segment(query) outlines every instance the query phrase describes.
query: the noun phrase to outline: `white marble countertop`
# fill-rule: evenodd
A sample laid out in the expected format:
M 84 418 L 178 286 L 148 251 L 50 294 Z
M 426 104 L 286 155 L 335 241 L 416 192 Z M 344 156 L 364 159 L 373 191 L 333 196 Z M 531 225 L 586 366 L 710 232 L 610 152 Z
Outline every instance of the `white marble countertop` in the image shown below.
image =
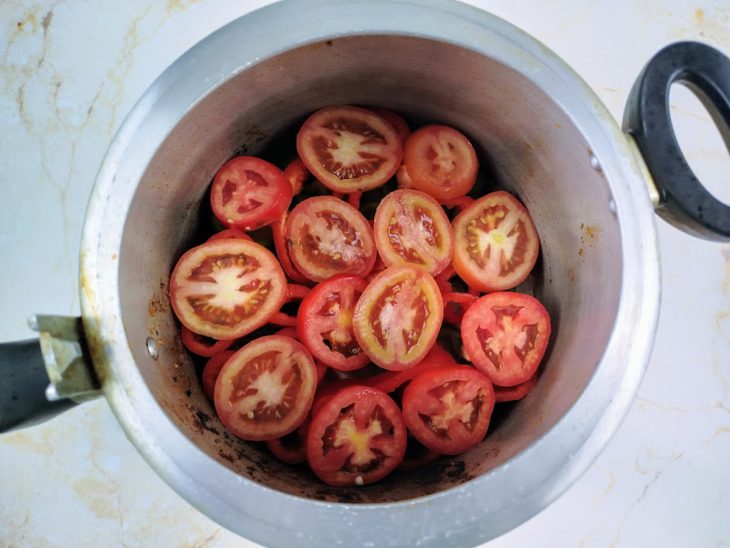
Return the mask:
M 183 0 L 149 1 L 7 0 L 0 4 L 0 245 L 3 258 L 0 274 L 0 341 L 30 337 L 24 320 L 35 312 L 78 315 L 77 258 L 86 202 L 100 161 L 117 127 L 136 99 L 164 68 L 206 34 L 267 1 Z M 726 546 L 730 538 L 730 245 L 697 241 L 658 221 L 664 294 L 655 349 L 640 391 L 627 417 L 606 450 L 583 477 L 551 507 L 489 546 Z M 124 436 L 104 399 L 80 406 L 49 423 L 0 437 L 0 546 L 153 546 L 243 546 L 245 542 L 198 513 L 158 479 Z M 645 62 L 663 45 L 686 38 L 707 42 L 730 55 L 730 4 L 725 0 L 520 1 L 497 0 L 471 2 L 525 29 L 565 59 L 587 81 L 619 121 L 631 85 Z M 672 114 L 690 163 L 717 196 L 730 204 L 730 158 L 706 111 L 690 93 L 680 87 L 672 92 Z

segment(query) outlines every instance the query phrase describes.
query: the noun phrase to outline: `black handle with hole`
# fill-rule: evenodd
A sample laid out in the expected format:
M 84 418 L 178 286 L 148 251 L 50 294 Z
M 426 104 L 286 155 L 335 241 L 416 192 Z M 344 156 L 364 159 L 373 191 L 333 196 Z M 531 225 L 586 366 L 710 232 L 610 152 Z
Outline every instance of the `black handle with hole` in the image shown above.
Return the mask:
M 711 114 L 723 137 L 726 145 L 730 148 L 730 58 L 710 46 L 694 42 L 679 42 L 666 47 L 656 54 L 643 69 L 630 93 L 624 118 L 624 129 L 635 139 L 659 193 L 658 214 L 667 221 L 691 234 L 714 241 L 730 242 L 730 207 L 717 199 L 703 187 L 687 163 L 676 139 L 672 126 L 669 107 L 669 91 L 672 84 L 679 82 L 690 88 Z M 726 183 L 730 184 L 730 171 Z
M 48 401 L 45 396 L 45 391 L 49 381 L 38 339 L 32 339 L 27 341 L 0 343 L 0 433 L 23 427 L 28 427 L 51 418 L 75 405 L 74 401 L 67 399 L 56 401 Z

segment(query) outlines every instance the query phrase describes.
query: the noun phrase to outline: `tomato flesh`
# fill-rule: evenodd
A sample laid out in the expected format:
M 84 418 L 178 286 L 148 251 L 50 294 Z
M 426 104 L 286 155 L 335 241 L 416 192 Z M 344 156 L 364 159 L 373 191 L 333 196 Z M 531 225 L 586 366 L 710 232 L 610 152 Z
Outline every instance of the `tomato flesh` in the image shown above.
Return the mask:
M 298 271 L 311 280 L 322 281 L 334 275 L 347 273 L 362 277 L 368 274 L 375 263 L 376 253 L 372 230 L 369 224 L 359 211 L 340 199 L 329 196 L 321 196 L 305 200 L 296 206 L 289 215 L 286 230 L 287 244 L 291 260 Z
M 214 400 L 214 396 L 215 384 L 220 373 L 227 360 L 235 353 L 232 351 L 225 350 L 216 354 L 209 359 L 203 369 L 201 381 L 205 395 L 212 401 Z
M 363 351 L 354 336 L 352 322 L 355 304 L 367 285 L 363 279 L 353 275 L 339 275 L 317 285 L 302 301 L 297 319 L 297 328 L 300 339 L 316 359 L 335 369 L 342 371 L 350 371 L 364 367 L 369 361 L 369 357 Z
M 367 385 L 387 393 L 391 393 L 401 386 L 414 378 L 420 373 L 429 369 L 441 367 L 448 365 L 456 365 L 454 358 L 437 343 L 425 357 L 414 366 L 408 369 L 400 371 L 388 371 L 375 375 L 364 380 Z
M 403 146 L 411 134 L 411 131 L 407 123 L 400 115 L 393 111 L 385 109 L 377 108 L 372 110 L 393 126 L 397 133 L 400 141 Z
M 381 391 L 368 387 L 355 385 L 342 388 L 323 404 L 313 416 L 306 436 L 306 449 L 307 459 L 313 472 L 325 483 L 335 486 L 347 486 L 368 484 L 383 478 L 398 466 L 402 460 L 406 449 L 406 431 L 401 416 L 400 410 L 393 400 Z
M 185 347 L 191 352 L 202 357 L 211 357 L 225 350 L 233 344 L 234 340 L 218 340 L 202 336 L 190 330 L 183 325 L 181 329 L 181 339 Z
M 195 333 L 221 340 L 230 340 L 240 338 L 266 323 L 271 316 L 277 312 L 287 297 L 286 279 L 274 255 L 261 245 L 244 239 L 220 239 L 206 242 L 189 250 L 179 259 L 170 279 L 170 296 L 173 309 L 182 324 Z
M 510 387 L 502 387 L 494 384 L 496 403 L 500 403 L 516 401 L 523 399 L 534 387 L 537 382 L 537 373 L 536 373 L 526 381 L 517 385 Z
M 399 137 L 392 125 L 374 112 L 364 109 L 347 106 L 328 107 L 314 113 L 304 123 L 297 135 L 297 150 L 301 159 L 307 168 L 315 177 L 332 191 L 346 193 L 369 190 L 380 186 L 391 178 L 400 164 L 403 152 Z
M 418 129 L 406 141 L 404 156 L 404 174 L 407 173 L 409 187 L 425 192 L 440 200 L 452 199 L 463 195 L 470 191 L 475 184 L 479 165 L 476 154 L 469 140 L 460 132 L 450 127 L 441 125 L 428 125 Z
M 388 268 L 375 277 L 362 294 L 356 305 L 353 320 L 354 333 L 360 345 L 374 363 L 388 370 L 402 370 L 413 366 L 427 354 L 434 344 L 443 320 L 443 303 L 440 291 L 434 279 L 422 268 L 407 264 Z
M 292 187 L 288 180 L 276 166 L 258 158 L 247 156 L 240 156 L 227 161 L 215 175 L 211 189 L 211 207 L 217 218 L 225 225 L 244 230 L 253 230 L 272 223 L 289 207 L 293 196 Z
M 503 191 L 496 191 L 485 196 L 474 202 L 461 212 L 453 221 L 455 240 L 453 263 L 456 272 L 471 286 L 483 291 L 500 291 L 513 288 L 525 280 L 534 266 L 539 252 L 539 239 L 533 222 L 524 206 L 511 195 Z
M 455 455 L 465 452 L 479 443 L 486 434 L 495 402 L 494 390 L 488 378 L 473 368 L 460 366 L 450 366 L 428 370 L 418 375 L 406 388 L 403 394 L 403 419 L 410 433 L 426 447 L 440 454 Z
M 465 312 L 461 325 L 461 332 L 464 348 L 475 368 L 482 372 L 496 385 L 508 387 L 518 385 L 527 381 L 534 375 L 547 347 L 551 330 L 549 313 L 537 299 L 528 295 L 511 292 L 496 292 L 481 297 Z
M 383 261 L 387 266 L 406 263 L 415 264 L 425 268 L 431 275 L 436 276 L 446 268 L 451 261 L 453 246 L 453 232 L 448 217 L 436 200 L 425 193 L 413 190 L 398 190 L 387 195 L 377 208 L 374 220 L 374 231 L 376 246 Z
M 314 361 L 304 346 L 289 337 L 272 335 L 259 338 L 246 345 L 227 360 L 216 381 L 214 398 L 216 411 L 221 421 L 231 433 L 245 440 L 258 441 L 279 438 L 293 431 L 303 423 L 312 404 L 317 382 L 317 375 Z

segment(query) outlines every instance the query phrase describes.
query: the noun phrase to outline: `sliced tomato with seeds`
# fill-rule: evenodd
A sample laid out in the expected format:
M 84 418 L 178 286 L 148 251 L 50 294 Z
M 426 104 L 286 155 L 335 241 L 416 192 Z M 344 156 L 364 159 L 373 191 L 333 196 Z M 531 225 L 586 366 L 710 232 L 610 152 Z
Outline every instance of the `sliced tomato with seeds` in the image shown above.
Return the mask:
M 447 200 L 461 196 L 469 192 L 475 184 L 479 165 L 476 154 L 469 140 L 459 131 L 451 127 L 440 125 L 428 125 L 418 129 L 407 140 L 404 153 L 404 164 L 407 168 L 407 174 L 411 188 L 423 191 L 440 200 Z
M 515 386 L 509 387 L 502 387 L 494 384 L 496 403 L 501 403 L 521 400 L 533 389 L 537 382 L 537 373 L 536 373 L 526 381 Z
M 278 311 L 287 297 L 286 279 L 274 255 L 261 245 L 244 239 L 220 239 L 206 242 L 189 250 L 178 260 L 170 279 L 170 299 L 173 310 L 183 325 L 195 333 L 221 340 L 230 340 L 240 338 L 266 323 L 270 317 Z
M 483 296 L 471 305 L 464 315 L 461 325 L 461 332 L 464 348 L 475 368 L 482 372 L 496 385 L 508 387 L 526 382 L 534 375 L 547 348 L 551 329 L 549 313 L 537 299 L 528 295 L 511 292 L 496 292 Z
M 402 157 L 402 146 L 397 133 L 393 126 L 376 113 L 365 109 L 347 106 L 335 106 L 325 108 L 311 115 L 302 126 L 297 135 L 297 150 L 301 159 L 307 168 L 315 177 L 332 191 L 346 193 L 369 190 L 380 186 L 391 178 L 400 164 Z
M 443 301 L 438 286 L 431 275 L 420 267 L 406 264 L 387 268 L 371 281 L 356 304 L 353 320 L 354 333 L 360 345 L 373 362 L 385 369 L 396 371 L 412 367 L 422 359 L 434 345 L 443 320 Z
M 293 264 L 290 257 L 286 241 L 286 229 L 288 213 L 284 212 L 272 225 L 272 231 L 276 253 L 279 259 L 281 266 L 287 277 L 296 282 L 303 283 L 311 282 L 308 278 L 299 272 Z
M 239 156 L 228 161 L 216 172 L 211 189 L 211 206 L 214 214 L 224 225 L 245 230 L 253 230 L 274 222 L 289 206 L 293 197 L 292 186 L 279 168 L 259 158 L 248 156 Z
M 322 481 L 333 486 L 351 486 L 368 484 L 380 480 L 396 468 L 403 458 L 406 447 L 406 430 L 402 420 L 400 410 L 394 401 L 383 392 L 369 387 L 355 385 L 343 388 L 323 403 L 313 415 L 308 430 L 305 443 L 307 459 L 312 470 Z
M 415 264 L 425 268 L 431 275 L 436 276 L 446 268 L 451 261 L 454 242 L 452 228 L 446 213 L 435 199 L 423 192 L 412 190 L 398 190 L 387 195 L 377 208 L 374 219 L 374 231 L 376 247 L 381 258 L 387 266 L 406 263 Z
M 215 387 L 215 409 L 221 421 L 231 433 L 244 440 L 259 441 L 282 437 L 298 428 L 305 420 L 312 404 L 317 384 L 315 364 L 310 354 L 302 344 L 292 338 L 276 335 L 271 335 L 256 339 L 243 347 L 228 360 L 219 374 Z
M 428 448 L 440 454 L 455 455 L 465 452 L 478 444 L 486 434 L 495 402 L 494 390 L 490 381 L 486 376 L 471 367 L 457 366 L 450 366 L 428 370 L 418 375 L 405 389 L 402 400 L 403 419 L 411 435 Z
M 202 373 L 201 381 L 205 395 L 213 402 L 214 396 L 215 384 L 219 374 L 226 362 L 234 353 L 234 351 L 225 350 L 214 355 L 207 361 Z
M 527 278 L 535 264 L 539 251 L 539 238 L 529 213 L 519 201 L 505 191 L 496 191 L 478 199 L 461 212 L 453 221 L 455 241 L 453 264 L 458 275 L 471 286 L 482 291 L 499 291 L 513 288 Z
M 296 269 L 311 280 L 322 281 L 334 275 L 347 273 L 362 277 L 368 274 L 374 265 L 377 255 L 371 226 L 359 211 L 340 199 L 329 196 L 319 196 L 302 201 L 291 211 L 287 222 L 286 235 L 289 254 Z
M 316 359 L 335 369 L 342 371 L 350 371 L 364 367 L 370 361 L 359 345 L 353 333 L 352 322 L 355 304 L 367 285 L 364 279 L 351 275 L 338 275 L 318 284 L 302 301 L 297 318 L 297 328 L 300 339 Z
M 387 371 L 364 379 L 364 383 L 372 387 L 388 393 L 394 392 L 399 387 L 413 379 L 420 373 L 426 370 L 451 365 L 458 365 L 453 357 L 437 343 L 425 357 L 414 366 L 408 369 L 400 371 Z
M 195 333 L 183 325 L 181 328 L 181 339 L 185 347 L 192 353 L 202 357 L 211 357 L 220 352 L 225 350 L 233 344 L 234 340 L 219 340 L 212 338 L 203 336 Z

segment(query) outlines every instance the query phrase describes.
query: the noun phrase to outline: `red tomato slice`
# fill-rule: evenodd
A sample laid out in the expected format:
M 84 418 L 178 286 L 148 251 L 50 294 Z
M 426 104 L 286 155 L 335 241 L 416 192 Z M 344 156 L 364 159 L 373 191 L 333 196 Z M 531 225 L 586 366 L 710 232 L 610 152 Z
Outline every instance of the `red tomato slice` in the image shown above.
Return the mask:
M 404 147 L 406 141 L 411 134 L 410 128 L 404 119 L 398 114 L 390 110 L 378 108 L 372 110 L 383 118 L 394 127 L 397 133 L 401 143 Z
M 221 421 L 231 433 L 245 440 L 258 441 L 282 437 L 300 426 L 306 418 L 313 400 L 317 381 L 314 361 L 304 346 L 289 337 L 273 335 L 256 339 L 240 349 L 227 361 L 220 373 L 215 386 L 215 408 Z
M 358 342 L 374 363 L 388 370 L 397 371 L 411 367 L 420 361 L 434 345 L 443 320 L 443 301 L 438 286 L 432 277 L 422 268 L 412 265 L 391 266 L 375 277 L 362 294 L 356 305 L 353 320 L 354 333 Z
M 298 195 L 302 190 L 304 182 L 309 178 L 310 174 L 303 162 L 297 157 L 288 164 L 283 173 L 283 174 L 289 181 L 292 187 L 293 195 Z
M 342 371 L 350 371 L 364 367 L 370 361 L 357 342 L 353 333 L 352 320 L 355 304 L 367 285 L 363 279 L 353 275 L 337 275 L 318 285 L 302 300 L 297 317 L 297 328 L 300 339 L 315 358 L 335 369 Z
M 211 206 L 214 214 L 225 225 L 245 230 L 253 230 L 274 222 L 290 205 L 292 198 L 292 187 L 288 180 L 276 166 L 258 158 L 247 156 L 240 156 L 227 161 L 215 175 L 211 189 Z
M 447 215 L 435 199 L 425 193 L 413 190 L 398 190 L 388 194 L 378 206 L 374 218 L 374 232 L 376 245 L 379 255 L 387 266 L 407 263 L 419 265 L 427 270 L 431 275 L 436 276 L 450 264 L 454 244 L 452 228 Z
M 460 366 L 451 366 L 429 370 L 418 375 L 405 389 L 402 401 L 403 419 L 411 435 L 428 448 L 440 454 L 455 455 L 462 453 L 477 445 L 486 434 L 495 402 L 494 390 L 489 379 L 473 368 Z
M 328 366 L 320 361 L 316 359 L 314 361 L 317 374 L 317 382 L 318 386 L 322 383 L 325 376 L 328 370 Z M 288 327 L 285 327 L 281 329 L 274 333 L 276 335 L 287 336 L 299 341 L 299 336 L 296 328 L 292 326 Z
M 515 386 L 524 382 L 534 375 L 547 347 L 551 330 L 550 318 L 546 309 L 537 299 L 528 295 L 511 292 L 495 292 L 479 298 L 466 312 L 461 323 L 461 332 L 464 348 L 474 366 L 483 373 L 495 384 L 501 386 Z
M 502 387 L 494 385 L 496 403 L 501 403 L 515 401 L 522 399 L 533 389 L 537 382 L 537 372 L 530 379 L 520 384 L 510 387 Z
M 329 196 L 319 196 L 302 201 L 291 211 L 287 223 L 286 234 L 289 254 L 297 270 L 310 279 L 316 281 L 322 281 L 334 275 L 347 273 L 362 277 L 368 274 L 375 263 L 376 253 L 372 230 L 367 221 L 359 211 L 340 199 Z
M 199 335 L 182 325 L 181 332 L 181 338 L 184 346 L 192 353 L 202 357 L 211 357 L 231 346 L 234 340 L 219 340 Z
M 408 172 L 405 164 L 402 164 L 396 172 L 396 178 L 399 189 L 411 189 L 415 188 L 411 178 Z
M 221 340 L 237 339 L 265 324 L 271 316 L 277 312 L 287 297 L 287 286 L 286 279 L 274 255 L 257 243 L 242 239 L 222 239 L 207 242 L 188 251 L 180 258 L 172 273 L 170 280 L 170 296 L 172 308 L 183 325 L 196 333 Z
M 336 106 L 322 109 L 309 117 L 298 132 L 297 139 L 297 150 L 301 159 L 309 171 L 321 182 L 331 190 L 346 193 L 369 190 L 382 185 L 392 177 L 401 162 L 402 156 L 402 146 L 398 135 L 392 125 L 374 112 L 364 109 L 347 106 Z
M 311 282 L 308 278 L 302 275 L 296 268 L 291 261 L 286 242 L 286 226 L 289 213 L 285 212 L 272 224 L 272 231 L 276 253 L 280 261 L 281 267 L 289 278 L 295 282 L 304 283 Z
M 221 370 L 227 361 L 235 352 L 226 350 L 221 352 L 220 352 L 210 358 L 203 369 L 201 381 L 205 395 L 212 401 L 214 400 L 214 391 L 216 381 Z
M 411 135 L 405 145 L 404 161 L 412 188 L 423 191 L 440 200 L 455 198 L 469 192 L 475 184 L 479 165 L 476 154 L 469 140 L 460 132 L 450 127 L 441 125 L 430 125 L 419 128 Z
M 251 240 L 250 236 L 244 232 L 240 230 L 232 228 L 228 228 L 221 231 L 211 236 L 207 241 L 214 241 L 220 239 L 242 239 Z
M 264 441 L 267 447 L 275 457 L 284 462 L 291 464 L 298 464 L 306 461 L 306 455 L 304 446 L 304 442 L 308 425 L 308 421 L 306 421 L 294 431 L 282 437 Z
M 387 393 L 391 393 L 402 385 L 411 380 L 420 373 L 427 370 L 439 367 L 457 364 L 453 357 L 437 343 L 425 357 L 418 363 L 409 369 L 401 371 L 387 371 L 364 379 L 364 383 L 372 387 Z
M 513 288 L 526 279 L 534 265 L 539 253 L 539 240 L 537 232 L 528 212 L 521 203 L 508 193 L 503 191 L 496 191 L 477 200 L 461 212 L 453 221 L 455 241 L 453 264 L 458 275 L 471 286 L 483 291 L 499 291 Z
M 369 484 L 381 479 L 395 469 L 402 460 L 406 449 L 406 432 L 398 405 L 383 392 L 364 386 L 350 386 L 342 389 L 323 404 L 312 418 L 307 434 L 305 447 L 308 461 L 313 472 L 325 483 L 335 486 L 349 486 Z
M 397 468 L 401 471 L 408 472 L 418 469 L 436 460 L 440 455 L 424 446 L 414 437 L 408 435 L 406 451 L 404 458 Z

